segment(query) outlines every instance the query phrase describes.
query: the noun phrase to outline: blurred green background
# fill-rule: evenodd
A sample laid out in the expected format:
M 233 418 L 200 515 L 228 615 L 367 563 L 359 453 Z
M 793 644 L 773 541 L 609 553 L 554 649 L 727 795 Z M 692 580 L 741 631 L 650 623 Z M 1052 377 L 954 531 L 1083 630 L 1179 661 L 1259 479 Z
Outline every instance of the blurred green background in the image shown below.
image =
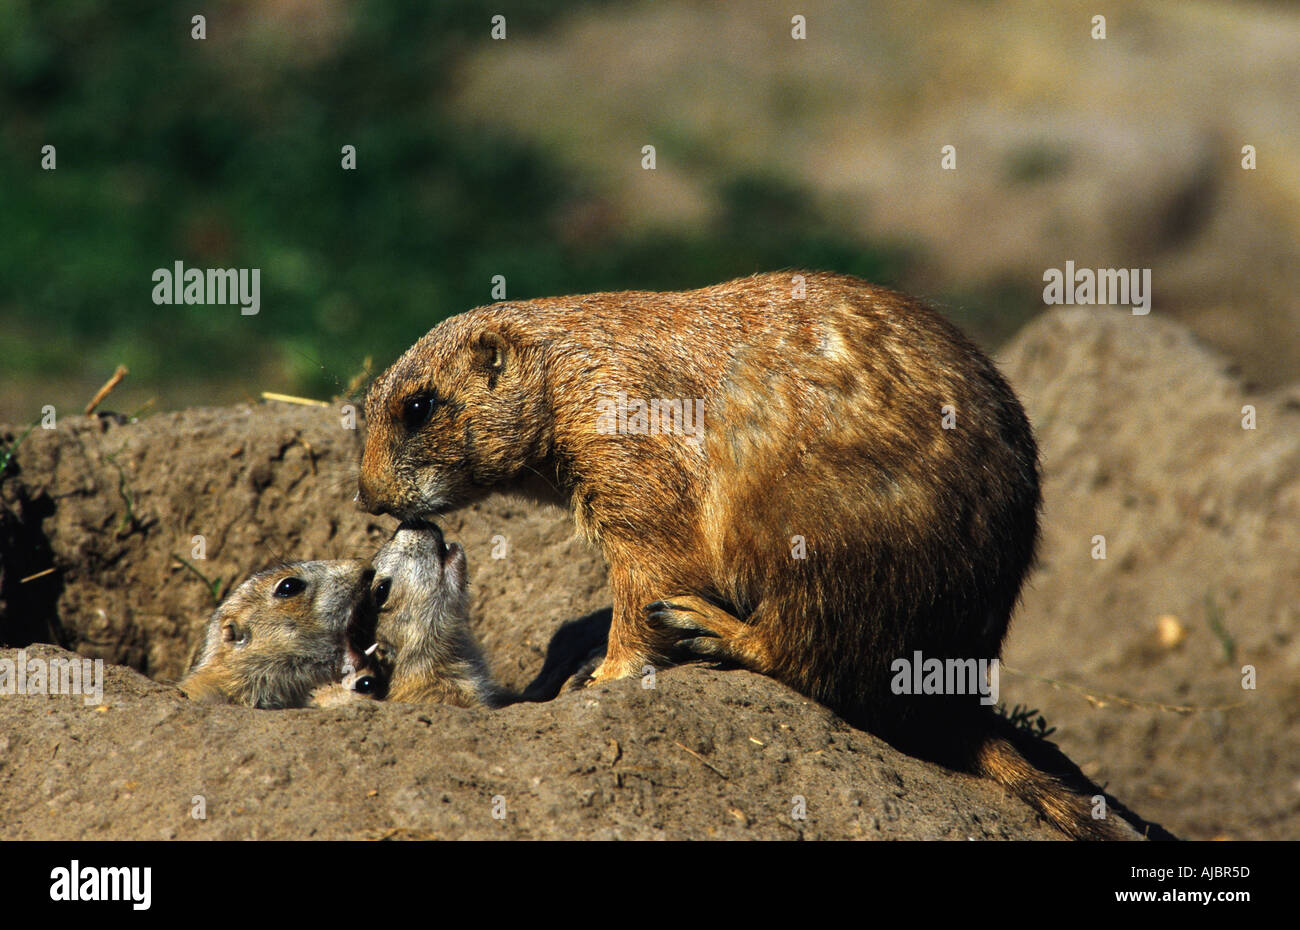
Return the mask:
M 1089 41 L 1087 7 L 1063 4 L 1049 18 L 1033 4 L 808 2 L 809 40 L 791 40 L 789 11 L 766 4 L 477 2 L 292 0 L 186 5 L 124 0 L 10 0 L 0 6 L 0 422 L 29 422 L 45 402 L 77 411 L 120 362 L 131 374 L 107 406 L 123 412 L 246 399 L 266 390 L 325 397 L 338 394 L 372 356 L 376 372 L 445 316 L 491 300 L 491 276 L 505 275 L 510 299 L 608 289 L 694 287 L 761 270 L 806 267 L 843 271 L 922 293 L 993 348 L 1041 309 L 1041 270 L 1064 262 L 1156 267 L 1157 311 L 1182 315 L 1268 381 L 1296 371 L 1294 277 L 1275 245 L 1293 246 L 1300 199 L 1275 144 L 1255 188 L 1241 187 L 1238 142 L 1289 143 L 1296 123 L 1284 100 L 1295 63 L 1270 45 L 1269 24 L 1295 25 L 1294 11 L 1196 3 L 1195 16 L 1219 16 L 1215 43 L 1194 38 L 1204 23 L 1176 12 L 1182 5 L 1135 4 L 1113 20 L 1109 46 Z M 178 260 L 193 268 L 261 268 L 261 313 L 247 318 L 234 306 L 153 306 L 151 273 Z M 1252 103 L 1226 123 L 1190 76 L 1198 74 Z M 954 143 L 960 170 L 939 172 L 939 146 Z M 657 145 L 659 169 L 641 171 L 641 145 Z M 57 146 L 57 171 L 40 171 L 41 146 Z M 508 40 L 489 39 L 491 16 L 507 16 Z M 342 145 L 357 146 L 357 171 L 340 169 Z M 207 16 L 207 39 L 190 38 L 194 13 Z M 1238 277 L 1206 288 L 1207 268 Z M 1254 71 L 1230 85 L 1246 57 Z
M 0 249 L 8 419 L 29 419 L 41 403 L 83 403 L 119 362 L 131 369 L 121 396 L 159 396 L 158 407 L 235 399 L 267 390 L 331 397 L 373 356 L 378 370 L 447 315 L 490 301 L 491 278 L 504 274 L 510 299 L 622 288 L 678 289 L 780 266 L 831 268 L 882 280 L 895 279 L 902 256 L 829 228 L 808 196 L 781 178 L 741 174 L 718 181 L 724 209 L 706 225 L 675 231 L 593 233 L 570 219 L 575 209 L 599 209 L 580 175 L 508 131 L 459 126 L 440 104 L 440 90 L 465 45 L 486 39 L 489 20 L 502 4 L 367 1 L 348 5 L 346 26 L 314 35 L 310 9 L 284 33 L 249 22 L 255 8 L 206 5 L 208 40 L 190 38 L 192 7 L 141 2 L 21 3 L 3 6 L 3 104 L 7 126 L 0 172 L 6 245 Z M 154 306 L 151 273 L 178 260 L 188 268 L 261 268 L 261 311 L 248 317 L 232 306 Z M 505 4 L 510 32 L 540 28 L 572 4 Z M 45 143 L 57 146 L 57 170 L 36 170 Z M 342 145 L 357 146 L 357 171 L 341 169 Z

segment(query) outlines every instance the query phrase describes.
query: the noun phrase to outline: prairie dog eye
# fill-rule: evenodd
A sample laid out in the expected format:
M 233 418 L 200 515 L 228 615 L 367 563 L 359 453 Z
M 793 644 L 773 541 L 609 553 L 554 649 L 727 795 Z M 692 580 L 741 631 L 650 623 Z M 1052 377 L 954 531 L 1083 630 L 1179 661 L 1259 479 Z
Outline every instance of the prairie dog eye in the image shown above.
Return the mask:
M 420 394 L 410 397 L 402 403 L 401 416 L 403 424 L 407 431 L 412 432 L 424 426 L 430 419 L 434 406 L 434 400 L 430 395 Z
M 279 598 L 291 598 L 303 592 L 307 586 L 305 581 L 296 577 L 291 577 L 283 579 L 279 582 L 273 592 L 273 596 Z
M 391 583 L 391 579 L 385 577 L 375 587 L 373 596 L 376 607 L 382 607 L 387 600 L 390 593 Z
M 367 675 L 362 677 L 355 682 L 354 686 L 354 690 L 361 694 L 373 694 L 377 687 L 377 680 L 372 676 Z

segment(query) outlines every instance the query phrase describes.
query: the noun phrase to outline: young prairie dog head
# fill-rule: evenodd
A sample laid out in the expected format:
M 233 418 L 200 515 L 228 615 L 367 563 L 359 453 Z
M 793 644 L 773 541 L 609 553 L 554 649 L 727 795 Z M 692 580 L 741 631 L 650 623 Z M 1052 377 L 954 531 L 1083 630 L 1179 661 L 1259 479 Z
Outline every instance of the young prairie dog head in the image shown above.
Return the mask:
M 413 346 L 371 385 L 366 402 L 367 435 L 360 472 L 358 502 L 372 513 L 389 513 L 405 521 L 427 518 L 481 498 L 492 487 L 512 483 L 533 462 L 544 456 L 550 430 L 545 410 L 545 386 L 537 353 L 518 338 L 506 321 L 493 314 L 497 308 L 485 308 L 460 315 L 442 323 Z
M 191 669 L 178 685 L 193 700 L 270 708 L 305 707 L 314 688 L 341 677 L 350 640 L 369 639 L 374 625 L 367 594 L 374 571 L 363 561 L 349 560 L 299 562 L 265 570 L 249 578 L 218 607 L 208 622 L 202 647 Z
M 355 670 L 339 684 L 319 690 L 312 702 L 326 707 L 355 699 L 358 684 L 365 684 L 370 697 L 406 703 L 446 703 L 461 706 L 501 706 L 508 698 L 492 681 L 481 651 L 469 626 L 466 557 L 461 545 L 446 542 L 437 525 L 416 521 L 402 524 L 375 557 L 370 599 L 377 616 L 374 645 L 358 654 Z

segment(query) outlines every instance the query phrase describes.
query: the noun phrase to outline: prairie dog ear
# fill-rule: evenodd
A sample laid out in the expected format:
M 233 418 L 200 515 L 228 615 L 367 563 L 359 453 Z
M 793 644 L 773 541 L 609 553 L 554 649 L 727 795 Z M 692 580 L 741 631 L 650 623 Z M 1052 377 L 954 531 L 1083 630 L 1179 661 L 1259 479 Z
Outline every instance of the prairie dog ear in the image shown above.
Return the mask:
M 489 378 L 489 387 L 494 386 L 496 377 L 504 372 L 511 352 L 511 347 L 506 337 L 499 332 L 490 330 L 480 333 L 473 345 L 474 360 L 476 367 L 487 373 Z

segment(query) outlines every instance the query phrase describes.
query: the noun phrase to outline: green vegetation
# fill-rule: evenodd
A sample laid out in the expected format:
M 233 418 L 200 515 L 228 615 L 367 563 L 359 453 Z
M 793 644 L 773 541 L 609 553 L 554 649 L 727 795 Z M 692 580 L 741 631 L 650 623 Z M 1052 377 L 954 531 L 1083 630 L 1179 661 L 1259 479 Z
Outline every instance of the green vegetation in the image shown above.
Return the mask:
M 190 561 L 178 555 L 173 554 L 173 559 L 198 577 L 204 584 L 213 602 L 214 607 L 219 606 L 225 594 L 229 592 L 232 580 L 224 581 L 220 578 L 212 581 Z
M 125 510 L 116 530 L 117 537 L 122 538 L 141 528 L 144 525 L 135 511 L 135 495 L 128 489 L 126 474 L 121 464 L 117 460 L 117 456 L 124 450 L 120 448 L 113 454 L 104 454 L 104 459 L 111 464 L 118 473 L 118 484 L 117 491 L 125 506 Z
M 1045 719 L 1036 708 L 1030 708 L 1024 705 L 1016 704 L 1010 711 L 1003 704 L 998 704 L 995 708 L 995 712 L 1006 719 L 1020 730 L 1036 738 L 1045 739 L 1051 736 L 1057 729 L 1053 726 L 1049 727 Z
M 1207 624 L 1223 650 L 1225 661 L 1230 664 L 1235 663 L 1236 645 L 1235 640 L 1228 632 L 1224 623 L 1224 614 L 1213 595 L 1212 591 L 1207 591 L 1204 597 L 1204 604 L 1207 620 Z
M 725 208 L 709 227 L 631 236 L 615 217 L 584 226 L 574 216 L 603 216 L 598 196 L 537 151 L 490 128 L 472 128 L 439 104 L 456 56 L 471 42 L 487 42 L 491 15 L 504 12 L 513 31 L 545 23 L 575 3 L 361 1 L 302 19 L 274 19 L 271 6 L 220 3 L 206 6 L 207 39 L 190 38 L 194 7 L 137 0 L 19 1 L 0 6 L 0 102 L 7 119 L 0 145 L 0 308 L 8 373 L 35 384 L 128 365 L 133 384 L 168 403 L 168 388 L 185 383 L 230 383 L 249 395 L 263 389 L 329 396 L 368 354 L 382 366 L 443 317 L 489 301 L 492 275 L 505 275 L 510 298 L 625 288 L 682 289 L 760 270 L 810 266 L 895 281 L 904 258 L 837 233 L 802 192 L 772 178 L 726 178 L 717 193 Z M 242 317 L 237 306 L 154 306 L 151 274 L 180 260 L 188 268 L 260 268 L 261 312 Z M 57 170 L 40 170 L 42 145 L 57 146 Z M 356 145 L 358 171 L 341 170 L 341 147 Z
M 1005 164 L 1005 176 L 1011 183 L 1030 184 L 1051 179 L 1064 173 L 1069 167 L 1069 152 L 1063 147 L 1041 142 L 1021 146 L 1010 153 Z
M 31 423 L 11 444 L 4 447 L 3 452 L 0 456 L 0 478 L 3 478 L 13 457 L 17 452 L 19 447 L 33 430 L 39 421 L 39 419 Z

